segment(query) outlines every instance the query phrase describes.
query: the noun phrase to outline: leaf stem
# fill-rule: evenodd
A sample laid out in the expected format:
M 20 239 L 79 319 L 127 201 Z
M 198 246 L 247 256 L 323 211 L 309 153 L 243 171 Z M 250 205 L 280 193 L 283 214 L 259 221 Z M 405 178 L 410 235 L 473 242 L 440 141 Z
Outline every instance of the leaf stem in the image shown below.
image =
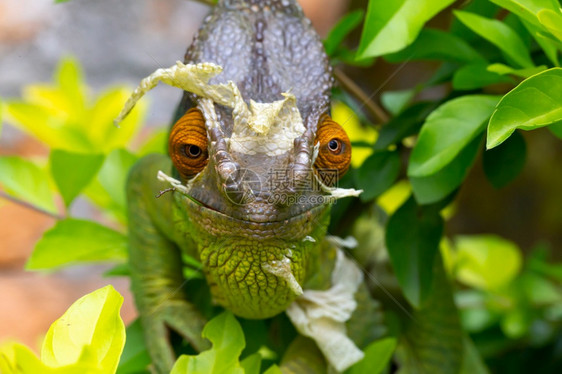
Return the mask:
M 378 121 L 382 124 L 386 123 L 389 119 L 389 115 L 375 102 L 346 74 L 339 68 L 334 68 L 334 75 L 336 79 L 343 88 L 348 91 L 356 98 L 362 102 L 366 107 L 370 114 Z
M 2 198 L 12 202 L 21 206 L 28 209 L 41 213 L 50 217 L 58 220 L 62 220 L 66 218 L 62 216 L 55 213 L 50 212 L 34 205 L 30 203 L 23 201 L 9 195 L 2 191 L 0 191 L 0 198 Z

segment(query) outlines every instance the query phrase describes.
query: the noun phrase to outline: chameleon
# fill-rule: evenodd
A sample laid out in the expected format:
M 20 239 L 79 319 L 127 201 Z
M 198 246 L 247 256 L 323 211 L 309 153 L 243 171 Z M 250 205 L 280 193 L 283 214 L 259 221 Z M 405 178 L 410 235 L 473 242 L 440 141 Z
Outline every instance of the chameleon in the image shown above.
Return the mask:
M 210 343 L 200 336 L 206 320 L 184 293 L 184 261 L 188 256 L 200 261 L 214 303 L 245 319 L 267 319 L 290 309 L 294 318 L 306 326 L 306 307 L 299 309 L 294 302 L 307 295 L 306 287 L 328 268 L 344 282 L 350 266 L 343 255 L 333 255 L 334 242 L 327 235 L 331 207 L 337 198 L 357 194 L 361 191 L 339 189 L 334 186 L 350 167 L 351 145 L 345 129 L 330 118 L 331 91 L 334 84 L 331 67 L 320 38 L 295 0 L 220 0 L 204 21 L 181 62 L 169 69 L 160 69 L 142 82 L 125 106 L 118 120 L 124 117 L 145 92 L 161 81 L 184 89 L 183 96 L 176 112 L 169 136 L 168 155 L 146 155 L 130 171 L 127 184 L 131 286 L 144 331 L 146 344 L 157 373 L 168 373 L 174 362 L 174 353 L 168 338 L 169 329 L 176 330 L 197 352 L 207 349 Z M 316 340 L 328 345 L 325 353 L 344 345 L 336 332 L 331 338 Z M 362 276 L 354 269 L 351 297 Z M 356 357 L 338 369 L 344 369 L 362 356 L 349 344 Z M 356 306 L 352 302 L 345 315 L 338 323 L 343 323 Z M 321 259 L 332 253 L 329 267 Z M 310 336 L 321 330 L 308 326 Z

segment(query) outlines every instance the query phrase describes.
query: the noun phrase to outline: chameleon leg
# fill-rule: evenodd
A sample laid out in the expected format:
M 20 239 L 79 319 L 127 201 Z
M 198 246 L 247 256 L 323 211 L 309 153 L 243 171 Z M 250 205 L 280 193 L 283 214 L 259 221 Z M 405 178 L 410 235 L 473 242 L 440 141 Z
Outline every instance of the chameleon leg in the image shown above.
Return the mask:
M 167 187 L 155 178 L 159 170 L 169 173 L 172 164 L 165 156 L 151 155 L 140 160 L 130 172 L 127 184 L 128 213 L 129 217 L 129 252 L 132 288 L 144 331 L 146 343 L 157 373 L 169 373 L 175 361 L 174 353 L 168 339 L 169 328 L 173 329 L 190 342 L 195 349 L 203 350 L 209 347 L 209 343 L 200 336 L 205 320 L 192 304 L 187 301 L 182 287 L 184 283 L 181 254 L 173 240 L 172 209 L 173 200 L 171 193 L 165 194 L 159 198 L 155 197 L 157 193 Z

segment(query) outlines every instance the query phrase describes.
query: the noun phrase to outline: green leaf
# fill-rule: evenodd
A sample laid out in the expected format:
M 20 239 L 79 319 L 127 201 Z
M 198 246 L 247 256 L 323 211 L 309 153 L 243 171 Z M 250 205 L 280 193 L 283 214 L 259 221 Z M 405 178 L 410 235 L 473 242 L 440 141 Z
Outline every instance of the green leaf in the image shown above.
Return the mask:
M 79 299 L 65 312 L 63 316 L 52 324 L 43 342 L 41 353 L 41 360 L 48 366 L 55 367 L 67 365 L 77 362 L 97 365 L 101 372 L 112 373 L 116 371 L 121 353 L 125 342 L 125 327 L 119 313 L 124 298 L 110 284 Z
M 425 177 L 435 174 L 447 165 L 476 137 L 482 132 L 489 117 L 499 99 L 497 96 L 475 95 L 469 95 L 451 100 L 442 105 L 429 115 L 420 132 L 418 141 L 412 152 L 408 168 L 408 177 Z
M 508 26 L 500 21 L 486 18 L 472 13 L 461 11 L 454 11 L 455 16 L 466 26 L 479 35 L 493 44 L 519 65 L 524 68 L 533 67 L 534 65 L 531 59 L 529 52 L 521 38 Z
M 360 42 L 358 53 L 359 58 L 363 58 L 379 56 L 398 51 L 406 47 L 414 41 L 425 23 L 440 11 L 453 3 L 453 0 L 389 0 L 384 2 L 371 0 L 369 3 L 363 31 Z
M 557 0 L 491 0 L 491 2 L 495 3 L 515 14 L 525 21 L 538 25 L 539 25 L 537 15 L 540 10 L 545 9 L 557 10 L 560 6 Z
M 363 162 L 356 175 L 356 181 L 358 188 L 365 190 L 360 196 L 362 201 L 369 201 L 375 198 L 384 192 L 393 185 L 399 175 L 401 163 L 398 152 L 382 151 L 384 152 L 377 152 L 373 154 Z
M 423 204 L 429 204 L 437 202 L 443 199 L 449 195 L 460 186 L 467 175 L 470 168 L 474 162 L 481 144 L 482 136 L 477 136 L 465 147 L 461 151 L 451 162 L 435 174 L 424 177 L 409 177 L 414 195 L 418 203 Z
M 428 28 L 424 28 L 420 33 L 416 40 L 409 46 L 399 52 L 385 56 L 385 60 L 392 62 L 399 62 L 409 60 L 429 60 L 446 61 L 466 63 L 475 62 L 485 62 L 485 59 L 473 48 L 467 42 L 451 33 L 440 30 Z
M 508 338 L 513 339 L 519 339 L 527 334 L 531 323 L 531 318 L 528 311 L 524 309 L 513 309 L 506 314 L 501 320 L 500 325 L 502 331 Z
M 489 374 L 489 371 L 486 366 L 479 352 L 476 347 L 472 341 L 468 336 L 464 336 L 463 339 L 464 350 L 461 370 L 459 374 Z
M 490 18 L 495 18 L 495 15 L 498 13 L 499 7 L 491 2 L 490 0 L 472 0 L 469 2 L 462 4 L 462 9 L 469 12 Z M 457 19 L 453 18 L 449 32 L 459 37 L 468 42 L 473 42 L 476 36 L 478 36 L 465 26 Z
M 458 374 L 462 364 L 463 342 L 463 334 L 458 313 L 454 303 L 450 282 L 445 273 L 440 256 L 437 255 L 434 262 L 425 264 L 434 275 L 431 294 L 424 306 L 405 316 L 403 322 L 404 326 L 395 355 L 400 367 L 398 374 L 423 373 Z
M 395 91 L 386 91 L 382 93 L 381 98 L 381 102 L 385 109 L 387 109 L 391 114 L 395 116 L 399 114 L 408 104 L 414 97 L 418 93 L 418 89 L 414 88 L 414 89 Z
M 562 16 L 559 9 L 558 12 L 548 9 L 544 9 L 539 11 L 537 15 L 540 23 L 554 36 L 560 41 L 562 42 Z
M 26 266 L 28 270 L 52 269 L 76 262 L 109 261 L 123 261 L 127 259 L 127 236 L 94 222 L 90 221 L 69 218 L 56 223 L 54 227 L 47 231 L 37 244 Z
M 494 235 L 475 235 L 471 236 L 460 236 L 456 238 L 457 257 L 456 276 L 459 281 L 472 287 L 490 291 L 497 290 L 506 285 L 514 279 L 520 271 L 522 260 L 521 252 L 516 244 Z
M 395 117 L 394 117 L 382 127 L 374 147 L 375 151 L 385 150 L 390 146 L 399 142 L 404 138 L 415 134 L 421 126 L 427 115 L 435 109 L 435 104 L 432 102 L 417 102 L 412 105 Z
M 137 319 L 126 328 L 126 340 L 122 355 L 121 355 L 118 368 L 116 374 L 149 374 L 148 367 L 151 362 L 151 360 L 145 344 L 143 331 L 140 319 Z
M 530 130 L 553 124 L 562 121 L 562 68 L 552 68 L 526 79 L 502 98 L 498 104 L 488 124 L 487 149 L 493 148 L 505 141 L 516 129 Z
M 561 139 L 562 139 L 562 122 L 558 122 L 558 123 L 553 124 L 548 127 L 551 132 L 556 136 Z
M 126 197 L 125 188 L 128 172 L 137 160 L 137 157 L 125 149 L 116 149 L 109 154 L 100 170 L 96 179 L 111 198 L 112 202 L 118 206 L 119 208 L 124 210 L 126 206 Z
M 364 11 L 361 9 L 359 9 L 344 15 L 332 29 L 324 41 L 324 45 L 326 52 L 329 56 L 332 56 L 348 34 L 358 26 L 361 22 L 364 16 Z
M 279 367 L 276 365 L 274 364 L 268 368 L 263 374 L 283 374 L 283 373 Z
M 515 69 L 511 67 L 504 64 L 498 63 L 488 65 L 487 69 L 489 72 L 493 72 L 499 74 L 504 75 L 508 74 L 524 78 L 529 78 L 527 77 L 540 73 L 548 68 L 544 65 L 536 67 L 521 69 Z
M 478 63 L 474 64 L 471 64 L 461 67 L 454 75 L 452 83 L 455 90 L 472 90 L 495 84 L 504 83 L 515 83 L 512 79 L 492 71 L 488 69 L 487 63 Z
M 516 178 L 522 170 L 525 163 L 526 155 L 526 146 L 524 138 L 519 132 L 515 132 L 512 136 L 499 146 L 491 150 L 484 152 L 483 157 L 483 168 L 487 178 L 495 188 L 502 188 Z
M 420 307 L 429 295 L 433 278 L 432 267 L 439 245 L 443 229 L 443 221 L 438 212 L 433 209 L 418 207 L 414 198 L 410 197 L 390 218 L 387 225 L 386 242 L 391 262 L 400 285 L 408 301 L 416 307 Z
M 131 271 L 130 267 L 128 263 L 118 263 L 118 264 L 105 271 L 103 274 L 103 277 L 130 277 L 131 275 Z M 192 269 L 187 268 L 188 271 Z
M 184 355 L 179 358 L 172 370 L 171 374 L 217 374 L 221 373 L 228 374 L 244 374 L 244 370 L 240 364 L 239 357 L 245 346 L 245 340 L 243 332 L 238 322 L 231 312 L 224 312 L 210 321 L 205 326 L 202 336 L 210 340 L 213 344 L 212 348 L 203 352 L 196 356 L 190 356 Z
M 99 154 L 88 154 L 76 153 L 54 149 L 50 155 L 50 167 L 53 178 L 62 196 L 67 208 L 72 202 L 91 181 L 99 170 L 104 160 L 104 156 Z
M 530 22 L 522 20 L 523 25 L 526 27 L 529 33 L 539 45 L 542 49 L 547 57 L 552 62 L 554 66 L 560 66 L 558 55 L 558 49 L 556 43 L 553 43 L 550 38 L 548 38 L 542 35 L 542 27 L 536 25 Z
M 49 177 L 47 173 L 30 161 L 14 156 L 5 156 L 0 158 L 0 181 L 6 193 L 16 198 L 20 199 L 48 212 L 56 213 L 56 209 L 53 200 L 53 196 L 49 187 Z
M 361 373 L 377 374 L 381 373 L 389 363 L 397 343 L 396 339 L 392 337 L 385 338 L 375 341 L 365 348 L 365 357 L 351 368 L 348 374 L 363 374 Z
M 262 359 L 261 355 L 259 353 L 255 353 L 245 358 L 241 363 L 242 368 L 244 369 L 244 373 L 247 374 L 260 374 L 261 365 Z

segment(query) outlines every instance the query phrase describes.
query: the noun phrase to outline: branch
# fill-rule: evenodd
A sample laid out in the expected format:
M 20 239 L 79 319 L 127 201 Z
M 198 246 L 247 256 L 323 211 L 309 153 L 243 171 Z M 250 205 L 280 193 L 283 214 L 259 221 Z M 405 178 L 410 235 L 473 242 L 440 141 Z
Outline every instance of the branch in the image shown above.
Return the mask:
M 66 218 L 55 213 L 50 212 L 34 205 L 30 203 L 20 200 L 9 195 L 2 191 L 0 191 L 0 198 L 2 198 L 12 202 L 19 205 L 23 207 L 34 211 L 48 216 L 55 219 L 60 220 L 64 219 Z
M 339 68 L 335 68 L 334 73 L 335 77 L 338 82 L 344 89 L 348 91 L 365 106 L 372 117 L 382 124 L 386 123 L 389 119 L 389 115 L 375 102 L 348 76 Z

